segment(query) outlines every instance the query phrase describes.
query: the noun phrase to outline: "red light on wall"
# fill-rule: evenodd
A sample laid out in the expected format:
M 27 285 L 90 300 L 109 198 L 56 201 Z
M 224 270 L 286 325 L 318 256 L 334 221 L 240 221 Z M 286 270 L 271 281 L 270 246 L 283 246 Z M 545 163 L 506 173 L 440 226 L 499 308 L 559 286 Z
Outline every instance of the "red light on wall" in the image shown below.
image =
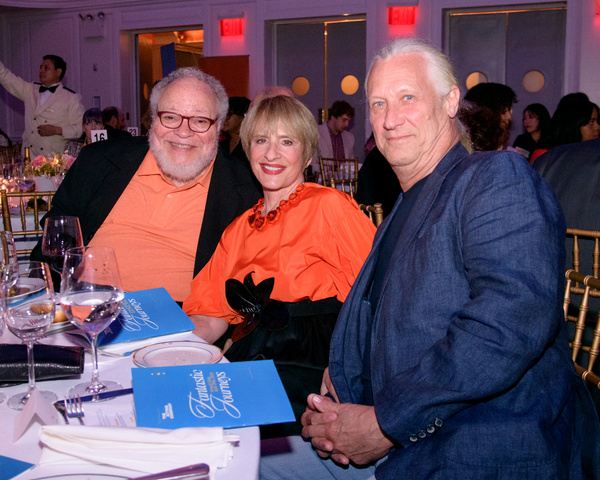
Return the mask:
M 220 36 L 230 36 L 243 35 L 243 18 L 230 18 L 226 19 L 220 19 Z
M 394 7 L 388 7 L 388 25 L 415 25 L 415 16 L 417 8 L 416 6 L 398 6 Z

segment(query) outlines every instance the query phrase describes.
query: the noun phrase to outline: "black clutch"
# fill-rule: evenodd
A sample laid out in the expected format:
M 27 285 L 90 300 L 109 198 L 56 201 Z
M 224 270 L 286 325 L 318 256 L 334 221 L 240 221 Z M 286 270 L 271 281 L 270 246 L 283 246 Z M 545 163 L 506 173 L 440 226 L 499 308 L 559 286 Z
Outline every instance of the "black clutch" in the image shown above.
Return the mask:
M 83 347 L 59 346 L 36 344 L 34 348 L 35 376 L 36 380 L 50 380 L 80 375 L 84 372 L 84 351 Z M 0 385 L 7 386 L 28 382 L 27 346 L 22 344 L 1 344 L 0 349 Z

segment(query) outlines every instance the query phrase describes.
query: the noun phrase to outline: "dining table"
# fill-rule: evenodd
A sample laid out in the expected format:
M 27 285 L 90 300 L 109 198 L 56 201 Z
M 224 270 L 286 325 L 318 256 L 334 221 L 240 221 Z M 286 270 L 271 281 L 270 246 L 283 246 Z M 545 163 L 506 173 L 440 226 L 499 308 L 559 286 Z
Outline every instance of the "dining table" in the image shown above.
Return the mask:
M 32 423 L 22 436 L 15 440 L 13 436 L 15 421 L 19 412 L 8 407 L 6 400 L 0 404 L 0 455 L 36 465 L 15 477 L 5 477 L 0 467 L 0 480 L 12 478 L 20 480 L 29 480 L 53 477 L 59 478 L 67 474 L 89 474 L 91 478 L 96 478 L 100 475 L 110 475 L 125 477 L 141 477 L 142 473 L 134 474 L 103 465 L 61 465 L 37 465 L 43 449 L 39 439 L 40 423 Z M 211 478 L 218 480 L 253 480 L 258 478 L 260 450 L 260 436 L 258 426 L 228 429 L 226 433 L 239 436 L 239 441 L 233 449 L 233 457 L 225 468 L 217 470 Z M 99 353 L 98 357 L 100 378 L 117 381 L 125 388 L 132 386 L 132 369 L 138 368 L 133 360 L 133 355 L 120 356 Z M 53 391 L 61 401 L 68 394 L 69 389 L 75 385 L 91 378 L 92 363 L 90 354 L 86 349 L 84 372 L 80 377 L 36 382 L 37 389 Z M 49 335 L 37 342 L 49 345 L 79 345 L 73 336 L 63 332 Z M 0 389 L 8 397 L 27 390 L 27 383 Z M 19 339 L 5 328 L 0 339 L 0 343 L 20 343 Z M 129 399 L 133 411 L 133 395 L 120 397 L 119 408 Z M 102 408 L 110 411 L 112 402 L 117 399 L 110 399 L 102 402 Z M 190 332 L 190 339 L 202 342 L 198 337 L 194 337 Z M 162 341 L 158 336 L 153 343 Z M 220 362 L 228 362 L 223 357 Z M 61 415 L 60 422 L 65 423 Z M 196 460 L 189 463 L 198 463 Z

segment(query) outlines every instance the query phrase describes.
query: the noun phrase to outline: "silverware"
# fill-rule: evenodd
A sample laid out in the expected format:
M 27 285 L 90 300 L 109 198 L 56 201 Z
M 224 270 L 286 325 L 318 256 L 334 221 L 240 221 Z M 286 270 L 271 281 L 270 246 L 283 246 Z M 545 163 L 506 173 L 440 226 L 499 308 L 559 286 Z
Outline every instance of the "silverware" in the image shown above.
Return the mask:
M 65 410 L 65 414 L 67 418 L 77 418 L 81 425 L 85 425 L 83 418 L 85 414 L 84 413 L 83 407 L 81 399 L 79 395 L 75 397 L 65 397 L 64 402 Z
M 210 470 L 208 464 L 201 463 L 162 472 L 139 477 L 135 477 L 129 480 L 146 480 L 175 479 L 179 480 L 190 479 L 188 480 L 203 479 L 209 478 L 209 474 Z

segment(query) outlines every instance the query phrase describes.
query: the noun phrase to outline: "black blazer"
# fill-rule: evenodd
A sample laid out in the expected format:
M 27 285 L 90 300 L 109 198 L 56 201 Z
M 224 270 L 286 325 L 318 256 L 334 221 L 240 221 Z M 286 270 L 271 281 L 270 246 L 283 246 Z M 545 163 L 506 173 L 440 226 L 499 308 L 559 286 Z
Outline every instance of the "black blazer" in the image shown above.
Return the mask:
M 49 216 L 70 215 L 79 217 L 85 244 L 89 243 L 112 209 L 141 164 L 149 148 L 146 137 L 124 137 L 93 143 L 83 148 L 52 200 L 52 207 L 42 220 Z M 203 222 L 199 236 L 194 269 L 194 276 L 200 271 L 211 257 L 220 239 L 222 233 L 232 220 L 254 205 L 263 194 L 260 185 L 252 173 L 248 163 L 225 154 L 219 150 L 215 161 L 209 189 Z M 39 241 L 30 257 L 35 260 L 42 260 L 41 244 Z

